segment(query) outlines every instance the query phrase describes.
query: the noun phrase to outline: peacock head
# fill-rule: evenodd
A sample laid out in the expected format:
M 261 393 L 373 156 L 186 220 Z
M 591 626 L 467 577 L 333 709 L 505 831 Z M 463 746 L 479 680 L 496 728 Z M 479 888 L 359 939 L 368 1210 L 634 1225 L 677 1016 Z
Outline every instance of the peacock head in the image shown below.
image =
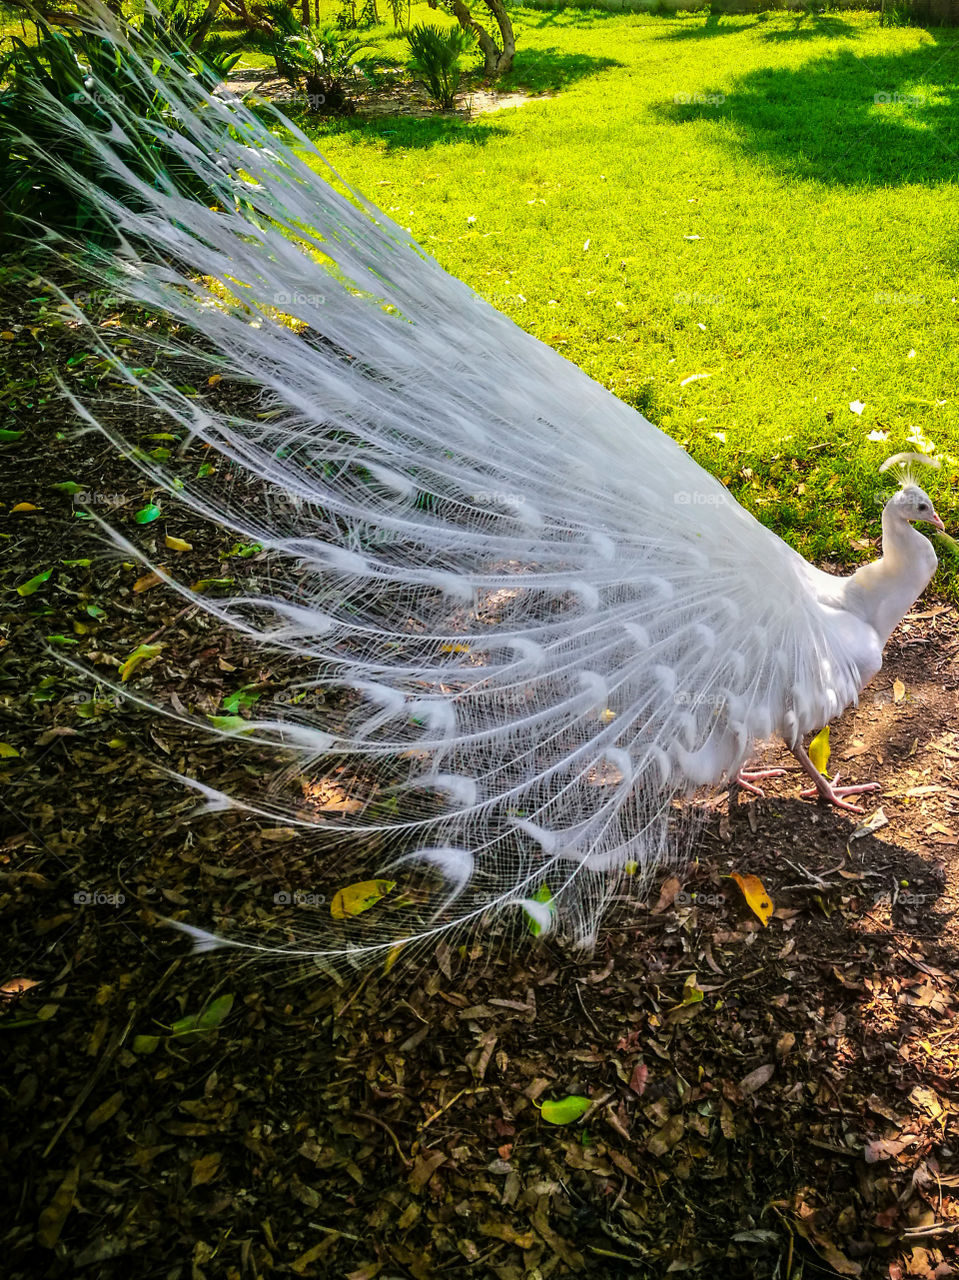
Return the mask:
M 926 454 L 901 453 L 887 459 L 879 469 L 881 473 L 891 470 L 900 482 L 900 490 L 887 502 L 886 507 L 890 513 L 905 522 L 929 522 L 940 532 L 945 532 L 945 527 L 928 495 L 916 481 L 915 474 L 917 466 L 939 468 L 939 460 Z
M 945 532 L 944 523 L 936 512 L 933 503 L 924 490 L 914 483 L 907 483 L 890 499 L 887 505 L 894 515 L 906 522 L 929 522 L 940 532 Z

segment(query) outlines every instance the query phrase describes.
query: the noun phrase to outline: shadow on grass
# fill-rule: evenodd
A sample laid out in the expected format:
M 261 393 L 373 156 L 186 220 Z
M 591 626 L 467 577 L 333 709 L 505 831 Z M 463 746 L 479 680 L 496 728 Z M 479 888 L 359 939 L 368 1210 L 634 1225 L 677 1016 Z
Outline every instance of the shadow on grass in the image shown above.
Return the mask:
M 786 16 L 775 11 L 766 11 L 755 15 L 755 25 L 743 25 L 743 15 L 722 15 L 709 12 L 704 23 L 697 21 L 697 16 L 691 15 L 679 24 L 674 24 L 660 35 L 662 39 L 674 41 L 704 39 L 741 34 L 753 37 L 757 29 L 772 18 Z M 771 42 L 782 42 L 823 38 L 852 38 L 860 34 L 860 29 L 829 13 L 821 14 L 810 11 L 788 15 L 793 19 L 791 27 L 760 32 L 762 39 Z
M 862 28 L 858 28 L 836 16 L 828 13 L 822 14 L 810 11 L 794 15 L 793 25 L 789 28 L 766 31 L 762 33 L 762 39 L 772 43 L 796 41 L 805 41 L 828 38 L 853 38 L 862 34 Z
M 532 93 L 555 91 L 569 86 L 581 80 L 613 67 L 620 67 L 624 64 L 612 58 L 565 52 L 555 47 L 542 49 L 518 49 L 513 69 L 497 82 L 497 89 L 504 91 L 524 90 Z
M 698 15 L 692 15 L 684 19 L 674 22 L 658 33 L 660 39 L 667 41 L 695 40 L 740 34 L 752 35 L 751 30 L 740 22 L 727 20 L 734 15 L 725 16 L 709 12 L 704 23 L 697 21 Z
M 506 133 L 502 126 L 479 120 L 474 121 L 448 114 L 417 116 L 401 114 L 355 115 L 347 117 L 323 117 L 307 113 L 291 114 L 290 118 L 311 138 L 315 139 L 322 150 L 322 138 L 328 136 L 361 135 L 365 137 L 378 136 L 383 140 L 388 151 L 403 149 L 422 149 L 465 142 L 473 146 L 480 146 Z
M 762 68 L 741 78 L 730 93 L 708 88 L 657 108 L 661 118 L 680 125 L 706 120 L 733 126 L 734 144 L 746 156 L 771 160 L 779 171 L 795 177 L 839 185 L 897 186 L 910 183 L 953 181 L 959 173 L 959 114 L 956 109 L 956 82 L 959 75 L 959 37 L 953 32 L 931 32 L 932 42 L 901 54 L 858 55 L 845 49 L 794 69 Z
M 594 26 L 600 19 L 621 18 L 625 13 L 640 16 L 638 11 L 634 11 L 624 8 L 589 8 L 571 5 L 547 8 L 536 5 L 527 8 L 524 14 L 524 25 L 539 29 L 584 26 Z M 529 15 L 536 12 L 536 21 Z

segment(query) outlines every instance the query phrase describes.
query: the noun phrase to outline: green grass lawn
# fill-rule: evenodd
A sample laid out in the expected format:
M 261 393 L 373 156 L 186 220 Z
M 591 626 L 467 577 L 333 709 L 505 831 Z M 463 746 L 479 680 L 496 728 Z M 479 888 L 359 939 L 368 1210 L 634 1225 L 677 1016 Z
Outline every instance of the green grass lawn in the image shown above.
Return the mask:
M 787 15 L 650 17 L 571 10 L 515 10 L 519 53 L 507 87 L 553 92 L 552 97 L 467 122 L 446 117 L 324 121 L 310 125 L 329 160 L 454 272 L 517 321 L 641 410 L 729 483 L 741 500 L 809 556 L 848 559 L 872 554 L 850 541 L 878 533 L 877 466 L 886 456 L 928 438 L 941 454 L 959 454 L 959 301 L 956 177 L 959 170 L 958 33 L 881 27 L 874 13 L 815 18 Z M 929 480 L 947 524 L 959 524 L 951 467 Z M 385 26 L 376 36 L 386 57 L 402 58 L 401 42 Z
M 931 440 L 941 455 L 959 457 L 959 235 L 955 217 L 959 162 L 959 31 L 880 26 L 877 13 L 732 17 L 615 15 L 602 10 L 514 8 L 518 48 L 515 69 L 501 87 L 548 95 L 515 108 L 466 120 L 449 116 L 328 119 L 300 116 L 332 163 L 459 277 L 673 435 L 763 519 L 811 558 L 866 559 L 872 548 L 851 544 L 876 535 L 884 485 L 875 472 L 885 456 Z M 956 467 L 946 467 L 928 483 L 948 525 L 959 533 Z M 406 63 L 408 46 L 390 23 L 369 33 L 382 63 Z M 410 20 L 452 21 L 417 2 Z

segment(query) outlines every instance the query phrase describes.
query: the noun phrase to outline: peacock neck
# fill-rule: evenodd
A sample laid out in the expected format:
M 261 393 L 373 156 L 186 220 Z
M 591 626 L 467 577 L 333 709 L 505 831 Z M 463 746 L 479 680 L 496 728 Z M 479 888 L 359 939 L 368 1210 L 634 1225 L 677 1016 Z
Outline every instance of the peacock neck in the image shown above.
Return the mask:
M 917 599 L 933 576 L 937 566 L 937 559 L 930 541 L 887 503 L 882 515 L 882 554 L 879 559 L 859 569 L 847 580 L 846 607 L 860 616 L 875 629 L 881 646 L 885 645 L 892 632 Z

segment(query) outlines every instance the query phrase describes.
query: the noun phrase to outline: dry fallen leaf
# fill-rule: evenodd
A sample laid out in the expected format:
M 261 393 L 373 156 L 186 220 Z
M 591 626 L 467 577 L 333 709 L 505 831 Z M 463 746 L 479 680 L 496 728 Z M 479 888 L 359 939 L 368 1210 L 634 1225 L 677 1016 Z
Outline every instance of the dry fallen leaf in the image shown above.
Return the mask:
M 680 881 L 675 877 L 670 877 L 664 883 L 661 889 L 659 900 L 651 910 L 651 914 L 661 914 L 671 906 L 680 890 L 681 886 Z
M 729 878 L 735 881 L 742 891 L 748 905 L 764 926 L 767 926 L 773 912 L 773 904 L 761 880 L 754 875 L 742 876 L 734 871 Z
M 775 1066 L 771 1062 L 758 1067 L 748 1074 L 740 1083 L 740 1089 L 745 1096 L 752 1094 L 769 1082 L 775 1071 Z

